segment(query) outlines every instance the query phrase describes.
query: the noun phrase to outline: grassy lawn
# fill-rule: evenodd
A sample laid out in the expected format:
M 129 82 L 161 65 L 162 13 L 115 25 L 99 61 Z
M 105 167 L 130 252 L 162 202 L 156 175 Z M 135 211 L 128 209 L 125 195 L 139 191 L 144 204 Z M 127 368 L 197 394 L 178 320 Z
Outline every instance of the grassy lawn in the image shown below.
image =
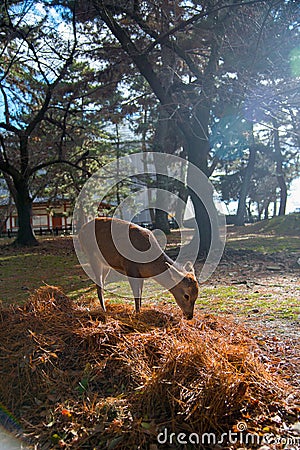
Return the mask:
M 22 302 L 28 298 L 29 293 L 45 284 L 58 286 L 62 288 L 66 294 L 76 298 L 89 290 L 91 284 L 87 277 L 81 268 L 75 255 L 72 249 L 70 240 L 67 238 L 64 243 L 66 245 L 61 245 L 63 239 L 54 238 L 40 241 L 40 246 L 29 249 L 18 249 L 5 245 L 0 248 L 0 278 L 1 282 L 0 301 L 6 304 Z
M 238 236 L 228 236 L 228 243 L 232 248 L 237 249 L 242 249 L 251 250 L 264 253 L 271 253 L 283 251 L 295 251 L 299 250 L 299 237 L 287 236 L 272 236 L 268 235 L 262 236 L 258 236 L 249 234 L 249 235 L 237 237 Z
M 243 249 L 256 251 L 264 253 L 271 253 L 285 251 L 300 251 L 300 214 L 292 214 L 285 216 L 263 221 L 255 224 L 247 225 L 244 227 L 233 227 L 228 229 L 227 241 L 229 246 L 236 249 Z
M 296 296 L 286 297 L 283 296 L 279 297 L 271 293 L 263 293 L 255 290 L 248 292 L 241 288 L 234 286 L 219 286 L 215 287 L 204 287 L 201 289 L 200 298 L 197 302 L 199 310 L 208 311 L 216 313 L 223 313 L 241 316 L 253 314 L 258 314 L 269 320 L 274 320 L 275 318 L 290 319 L 296 320 L 300 314 L 300 309 L 299 300 Z
M 24 302 L 33 291 L 43 285 L 51 285 L 59 287 L 70 297 L 75 300 L 84 296 L 92 299 L 97 298 L 96 288 L 92 280 L 90 280 L 81 267 L 73 250 L 72 238 L 52 238 L 45 240 L 40 240 L 40 246 L 29 249 L 17 249 L 10 246 L 7 240 L 0 242 L 0 279 L 1 283 L 0 300 L 3 304 L 18 303 Z M 119 303 L 124 302 L 124 297 L 132 302 L 132 295 L 127 281 L 109 282 L 106 287 L 107 289 L 105 296 L 107 300 L 113 303 Z M 163 295 L 166 301 L 172 301 L 170 293 L 164 292 L 162 295 L 162 288 L 152 280 L 145 282 L 144 294 L 144 299 L 156 301 L 161 300 Z

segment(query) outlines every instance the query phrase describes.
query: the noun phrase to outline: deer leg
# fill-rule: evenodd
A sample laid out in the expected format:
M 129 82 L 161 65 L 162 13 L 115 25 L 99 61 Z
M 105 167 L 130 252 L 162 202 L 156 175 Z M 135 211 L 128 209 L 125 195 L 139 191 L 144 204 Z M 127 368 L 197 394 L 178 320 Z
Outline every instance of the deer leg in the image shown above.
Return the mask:
M 103 286 L 99 283 L 102 283 L 99 281 L 101 280 L 97 281 L 97 292 L 99 301 L 102 308 L 105 313 L 106 310 L 104 302 L 103 291 Z
M 136 313 L 139 313 L 140 312 L 141 304 L 142 293 L 143 285 L 143 278 L 133 278 L 129 277 L 129 281 L 133 294 L 135 302 L 135 309 Z
M 94 280 L 96 283 L 98 297 L 101 307 L 105 312 L 106 310 L 104 301 L 103 292 L 104 282 L 109 270 L 109 268 L 102 263 L 93 252 L 89 255 L 89 263 L 95 277 Z
M 100 265 L 100 272 L 98 277 L 97 278 L 97 292 L 99 301 L 103 311 L 106 311 L 103 294 L 105 280 L 110 269 L 108 267 Z

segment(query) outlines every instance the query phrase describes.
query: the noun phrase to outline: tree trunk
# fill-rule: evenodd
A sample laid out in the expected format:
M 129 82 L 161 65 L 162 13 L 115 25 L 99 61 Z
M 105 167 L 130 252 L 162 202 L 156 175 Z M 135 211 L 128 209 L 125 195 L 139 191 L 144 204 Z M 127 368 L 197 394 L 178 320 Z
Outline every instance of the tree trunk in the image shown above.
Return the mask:
M 280 188 L 280 202 L 279 211 L 278 215 L 280 216 L 285 215 L 286 210 L 287 196 L 287 187 L 285 181 L 284 175 L 283 173 L 281 174 L 277 174 L 278 184 Z
M 250 223 L 253 223 L 253 219 L 251 209 L 251 202 L 249 199 L 248 205 L 247 203 L 246 208 L 248 216 Z
M 158 208 L 155 209 L 155 227 L 161 230 L 166 234 L 170 234 L 170 226 L 168 220 L 168 210 L 169 206 L 168 195 L 168 177 L 160 173 L 167 173 L 167 167 L 163 163 L 163 159 L 158 159 L 154 158 L 154 163 L 156 171 L 156 188 L 158 189 L 157 194 L 157 202 Z M 163 105 L 160 105 L 158 122 L 156 127 L 153 145 L 153 151 L 159 153 L 171 153 L 170 148 L 169 132 L 171 124 L 166 110 Z
M 236 221 L 237 225 L 241 226 L 245 224 L 246 212 L 246 201 L 250 186 L 251 179 L 254 169 L 255 162 L 256 156 L 256 146 L 252 145 L 249 150 L 250 150 L 249 158 L 247 166 L 245 170 L 244 178 L 242 184 L 239 196 L 238 207 Z
M 279 211 L 278 215 L 280 216 L 285 215 L 287 199 L 287 186 L 285 181 L 285 177 L 283 169 L 283 159 L 280 146 L 280 142 L 279 135 L 277 119 L 273 118 L 274 138 L 274 153 L 276 164 L 276 173 L 279 189 L 280 187 L 280 202 Z
M 172 154 L 174 147 L 173 133 L 171 132 L 173 123 L 165 105 L 161 104 L 159 110 L 158 120 L 155 132 L 154 143 L 154 151 L 161 153 L 167 153 Z M 157 183 L 157 187 L 160 191 L 157 192 L 157 201 L 161 208 L 155 209 L 155 227 L 161 230 L 166 234 L 170 234 L 170 225 L 168 219 L 168 211 L 169 207 L 168 196 L 168 178 L 159 174 L 158 167 L 156 167 L 157 171 L 156 177 Z M 162 86 L 167 93 L 174 80 L 175 56 L 173 51 L 166 46 L 162 45 L 161 53 L 162 59 L 162 72 L 161 74 Z M 168 25 L 164 12 L 164 8 L 168 8 L 167 2 L 162 2 L 161 28 L 161 32 L 167 31 Z M 167 167 L 162 167 L 163 172 L 166 173 Z
M 200 244 L 198 254 L 201 259 L 205 258 L 209 251 L 211 243 L 211 223 L 210 218 L 208 212 L 205 207 L 201 200 L 198 196 L 193 190 L 189 189 L 189 193 L 194 207 L 195 214 L 195 218 L 199 232 L 200 238 Z M 192 163 L 206 175 L 207 171 L 207 157 L 205 157 L 206 149 L 204 153 L 200 146 L 206 145 L 202 142 L 192 138 L 187 141 L 187 148 L 189 159 L 189 163 Z M 188 168 L 188 176 L 187 181 L 188 187 L 190 184 L 190 171 Z M 213 201 L 212 203 L 212 208 L 214 208 Z
M 178 190 L 178 199 L 176 203 L 175 210 L 175 219 L 177 223 L 180 228 L 183 227 L 183 223 L 185 210 L 185 205 L 187 204 L 188 196 L 188 190 L 186 185 L 182 183 L 179 183 Z M 182 169 L 181 171 L 181 177 L 183 176 Z
M 214 76 L 217 70 L 219 62 L 219 51 L 221 43 L 221 39 L 216 39 L 212 44 L 211 52 L 209 60 L 204 72 L 203 81 L 203 88 L 197 104 L 194 109 L 192 118 L 187 122 L 185 118 L 186 112 L 182 112 L 178 125 L 181 129 L 186 143 L 188 161 L 193 164 L 199 169 L 208 177 L 213 173 L 208 167 L 208 157 L 210 149 L 209 134 L 210 113 L 211 111 L 215 88 L 215 81 Z M 193 204 L 195 212 L 195 217 L 200 235 L 200 244 L 198 254 L 200 258 L 206 257 L 209 251 L 211 244 L 211 220 L 215 221 L 217 217 L 217 212 L 213 200 L 213 191 L 210 192 L 210 209 L 209 214 L 199 197 L 191 192 L 190 194 Z
M 276 217 L 277 215 L 277 201 L 275 198 L 273 205 L 273 217 Z
M 195 212 L 195 217 L 199 231 L 200 239 L 200 244 L 198 254 L 199 258 L 202 259 L 206 257 L 209 251 L 211 244 L 211 225 L 210 218 L 206 209 L 199 197 L 192 192 L 191 193 L 191 200 L 192 200 Z
M 38 241 L 35 237 L 32 227 L 31 221 L 32 201 L 30 197 L 29 192 L 28 185 L 26 181 L 22 180 L 22 181 L 15 182 L 16 196 L 15 201 L 18 214 L 19 227 L 17 237 L 14 244 L 18 246 L 31 246 L 38 245 Z
M 146 157 L 147 149 L 147 130 L 148 118 L 147 109 L 145 108 L 143 117 L 142 138 L 141 147 L 142 145 L 142 151 L 145 155 L 143 156 L 143 160 L 144 174 L 148 174 L 147 155 Z M 150 207 L 151 203 L 151 196 L 150 187 L 150 182 L 152 182 L 148 175 L 147 177 L 147 193 L 148 205 L 150 217 L 152 224 L 155 223 L 155 212 L 154 208 Z
M 157 173 L 156 175 L 157 189 L 160 189 L 157 193 L 157 204 L 161 206 L 163 209 L 159 208 L 155 208 L 155 227 L 163 231 L 164 233 L 169 234 L 170 232 L 170 225 L 168 221 L 168 210 L 169 206 L 168 195 L 168 187 L 166 177 Z
M 261 203 L 257 202 L 257 207 L 258 217 L 258 221 L 259 221 L 263 220 L 261 219 L 262 213 L 262 207 L 261 209 L 260 204 Z
M 188 157 L 188 161 L 193 164 L 207 176 L 208 174 L 208 155 L 210 147 L 208 137 L 209 113 L 210 109 L 204 103 L 204 106 L 198 108 L 196 120 L 194 122 L 194 133 L 189 134 L 185 133 L 185 138 Z M 202 259 L 206 257 L 209 251 L 211 243 L 211 223 L 210 218 L 206 209 L 199 197 L 190 189 L 190 196 L 194 207 L 195 215 L 195 220 L 196 220 L 200 236 L 200 243 L 198 255 Z M 189 172 L 188 174 L 188 186 L 189 184 Z M 212 203 L 212 208 L 214 208 L 213 201 Z
M 270 219 L 269 218 L 269 206 L 270 202 L 269 202 L 265 205 L 264 216 L 264 220 Z

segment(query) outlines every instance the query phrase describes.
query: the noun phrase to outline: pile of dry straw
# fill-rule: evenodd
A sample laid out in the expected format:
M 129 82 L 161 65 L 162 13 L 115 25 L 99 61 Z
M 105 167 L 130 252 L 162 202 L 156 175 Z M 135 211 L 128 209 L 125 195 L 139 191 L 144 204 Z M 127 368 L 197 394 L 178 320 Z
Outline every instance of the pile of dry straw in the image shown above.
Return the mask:
M 165 306 L 160 310 L 145 308 L 138 317 L 132 313 L 132 306 L 112 305 L 105 316 L 98 307 L 89 308 L 75 304 L 57 288 L 48 286 L 39 289 L 24 306 L 0 309 L 0 336 L 1 358 L 0 396 L 3 411 L 6 411 L 7 427 L 21 429 L 28 442 L 39 443 L 41 449 L 56 448 L 88 449 L 121 448 L 156 448 L 158 433 L 166 427 L 171 432 L 202 433 L 212 431 L 218 433 L 233 428 L 241 420 L 248 423 L 249 429 L 261 420 L 263 427 L 265 418 L 283 404 L 283 391 L 286 397 L 286 387 L 260 363 L 260 350 L 247 331 L 231 321 L 209 316 L 198 316 L 190 322 L 181 319 L 181 312 L 174 306 Z

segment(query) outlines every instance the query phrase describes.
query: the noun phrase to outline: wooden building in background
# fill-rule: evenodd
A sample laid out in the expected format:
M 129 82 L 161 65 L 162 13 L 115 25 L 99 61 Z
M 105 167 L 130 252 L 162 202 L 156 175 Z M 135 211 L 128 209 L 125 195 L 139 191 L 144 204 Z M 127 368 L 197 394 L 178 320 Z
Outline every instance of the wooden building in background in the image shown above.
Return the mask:
M 51 202 L 47 201 L 38 201 L 33 203 L 32 208 L 32 217 L 31 215 L 32 226 L 34 230 L 38 230 L 43 229 L 47 230 L 64 229 L 71 228 L 72 222 L 72 215 L 73 211 L 71 201 L 66 200 L 65 200 Z M 2 232 L 10 231 L 15 233 L 18 229 L 18 217 L 16 208 L 13 205 L 10 210 L 10 213 L 5 222 Z

